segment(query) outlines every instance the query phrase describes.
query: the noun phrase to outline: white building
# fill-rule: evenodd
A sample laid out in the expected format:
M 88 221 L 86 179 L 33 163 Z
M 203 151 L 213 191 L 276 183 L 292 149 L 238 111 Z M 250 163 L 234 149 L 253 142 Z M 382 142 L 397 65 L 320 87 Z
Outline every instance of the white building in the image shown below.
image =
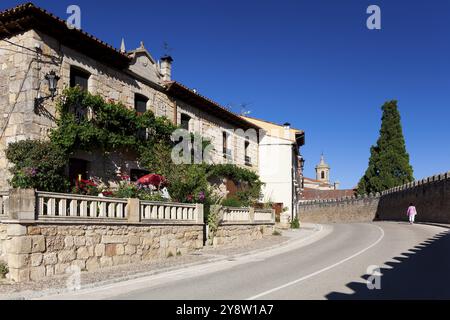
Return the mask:
M 304 145 L 305 141 L 305 135 L 303 131 L 291 128 L 289 124 L 279 125 L 266 121 L 248 117 L 244 117 L 246 120 L 255 124 L 263 129 L 259 137 L 259 173 L 261 180 L 265 185 L 263 189 L 264 198 L 264 202 L 270 202 L 278 204 L 282 203 L 282 207 L 288 209 L 287 213 L 293 218 L 297 217 L 297 204 L 299 199 L 302 177 L 300 147 Z

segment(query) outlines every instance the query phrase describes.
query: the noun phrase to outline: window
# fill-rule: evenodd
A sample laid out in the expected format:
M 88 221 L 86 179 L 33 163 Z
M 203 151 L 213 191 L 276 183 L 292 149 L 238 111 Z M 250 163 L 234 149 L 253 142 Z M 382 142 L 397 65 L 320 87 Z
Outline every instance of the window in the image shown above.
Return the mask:
M 147 108 L 148 98 L 144 96 L 139 94 L 135 94 L 135 111 L 141 114 L 146 112 L 147 110 Z
M 245 143 L 245 165 L 249 166 L 253 165 L 251 163 L 251 159 L 249 155 L 249 151 L 250 143 L 251 142 L 247 141 Z
M 227 132 L 223 132 L 223 157 L 227 159 L 230 159 L 232 155 L 231 156 L 231 151 L 228 147 L 228 136 Z
M 88 91 L 88 84 L 90 76 L 91 75 L 87 72 L 83 71 L 80 69 L 73 67 L 71 67 L 70 74 L 70 87 L 74 87 L 78 86 L 84 90 L 84 91 Z
M 325 173 L 323 170 L 321 173 L 321 179 L 325 179 Z
M 181 128 L 186 130 L 189 131 L 190 127 L 190 125 L 191 117 L 185 114 L 181 114 Z
M 135 182 L 140 179 L 140 178 L 149 174 L 151 173 L 148 171 L 137 169 L 133 169 L 131 170 L 130 171 L 130 180 L 131 182 Z

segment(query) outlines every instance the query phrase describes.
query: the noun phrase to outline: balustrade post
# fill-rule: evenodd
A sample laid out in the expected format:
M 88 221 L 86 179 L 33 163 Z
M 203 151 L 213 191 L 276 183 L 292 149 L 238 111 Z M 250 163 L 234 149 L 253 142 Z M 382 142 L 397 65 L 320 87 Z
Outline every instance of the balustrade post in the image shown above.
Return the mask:
M 141 222 L 140 202 L 140 200 L 138 199 L 128 199 L 127 214 L 127 216 L 128 222 L 133 223 L 137 223 Z
M 255 221 L 255 208 L 251 207 L 250 209 L 249 207 L 249 217 L 250 223 L 254 223 Z
M 14 220 L 25 221 L 32 221 L 36 220 L 36 193 L 34 189 L 11 189 L 9 192 L 9 215 L 10 219 Z
M 199 224 L 204 224 L 204 205 L 202 204 L 196 204 L 196 222 Z

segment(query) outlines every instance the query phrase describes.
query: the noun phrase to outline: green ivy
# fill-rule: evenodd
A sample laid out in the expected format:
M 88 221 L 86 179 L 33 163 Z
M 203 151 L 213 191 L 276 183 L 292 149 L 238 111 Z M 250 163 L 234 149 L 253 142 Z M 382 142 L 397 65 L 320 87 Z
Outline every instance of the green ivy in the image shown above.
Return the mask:
M 93 95 L 77 87 L 66 89 L 57 104 L 58 117 L 56 121 L 57 126 L 50 132 L 50 141 L 43 143 L 31 141 L 10 145 L 7 154 L 9 160 L 15 165 L 12 170 L 13 175 L 12 183 L 14 187 L 35 188 L 45 191 L 59 192 L 68 190 L 68 180 L 64 172 L 71 154 L 78 150 L 90 151 L 94 148 L 104 152 L 117 151 L 134 151 L 138 155 L 138 162 L 152 173 L 164 175 L 169 181 L 169 193 L 176 202 L 201 202 L 205 204 L 205 211 L 208 212 L 209 205 L 215 203 L 214 196 L 208 181 L 211 177 L 232 179 L 239 187 L 236 197 L 242 206 L 249 206 L 260 199 L 262 184 L 258 175 L 253 171 L 230 164 L 220 165 L 197 164 L 193 165 L 176 165 L 172 162 L 171 153 L 174 144 L 171 140 L 171 136 L 176 127 L 167 118 L 157 117 L 150 111 L 140 114 L 133 110 L 126 108 L 123 104 L 112 101 L 105 101 L 100 95 Z M 138 190 L 123 188 L 117 192 L 124 197 L 135 196 Z M 77 118 L 74 111 L 81 111 L 85 116 Z M 203 139 L 203 151 L 211 142 Z M 147 136 L 138 133 L 147 131 Z M 192 134 L 191 139 L 195 140 L 196 136 Z
M 248 169 L 240 167 L 230 164 L 218 164 L 216 165 L 210 165 L 207 169 L 207 173 L 209 177 L 213 177 L 226 178 L 231 179 L 238 187 L 238 191 L 235 196 L 237 201 L 243 206 L 250 206 L 261 198 L 261 192 L 263 184 L 260 180 L 260 178 L 258 174 Z
M 6 154 L 7 159 L 15 165 L 10 170 L 13 175 L 13 177 L 10 183 L 14 188 L 34 188 L 42 191 L 63 192 L 67 192 L 70 183 L 65 175 L 65 170 L 67 162 L 67 155 L 60 149 L 55 147 L 51 142 L 45 141 L 25 140 L 9 144 Z
M 171 134 L 176 128 L 167 118 L 157 117 L 150 111 L 140 114 L 126 107 L 122 104 L 111 101 L 106 102 L 101 96 L 91 94 L 77 87 L 65 89 L 63 98 L 58 101 L 57 108 L 59 115 L 56 128 L 51 133 L 50 137 L 52 142 L 68 153 L 78 150 L 91 150 L 95 148 L 105 151 L 124 150 L 132 150 L 136 152 L 150 149 L 158 142 L 171 143 Z M 86 115 L 78 118 L 75 116 L 74 109 Z M 145 133 L 146 129 L 148 133 L 147 137 L 139 132 Z

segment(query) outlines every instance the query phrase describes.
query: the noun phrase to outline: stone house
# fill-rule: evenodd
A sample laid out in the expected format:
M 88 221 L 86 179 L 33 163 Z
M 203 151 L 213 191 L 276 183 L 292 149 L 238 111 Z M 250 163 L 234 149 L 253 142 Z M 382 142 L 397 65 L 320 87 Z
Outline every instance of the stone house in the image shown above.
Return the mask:
M 214 149 L 212 159 L 214 163 L 229 162 L 258 171 L 259 162 L 258 151 L 258 126 L 242 118 L 215 102 L 201 95 L 178 82 L 172 80 L 172 58 L 167 56 L 155 61 L 142 42 L 140 47 L 132 51 L 118 50 L 82 30 L 69 28 L 65 21 L 32 4 L 24 4 L 0 13 L 0 191 L 8 189 L 9 165 L 5 156 L 5 151 L 9 143 L 27 139 L 45 139 L 50 129 L 54 127 L 56 118 L 55 103 L 52 99 L 43 99 L 43 104 L 36 104 L 37 99 L 50 96 L 45 76 L 54 71 L 59 78 L 55 95 L 61 94 L 64 88 L 77 85 L 90 92 L 121 103 L 140 112 L 150 110 L 157 116 L 166 117 L 174 123 L 190 131 L 199 133 L 211 140 Z M 72 180 L 80 174 L 86 178 L 97 176 L 105 182 L 113 182 L 119 174 L 127 174 L 136 178 L 146 173 L 136 160 L 135 154 L 117 152 L 106 156 L 93 150 L 92 152 L 79 152 L 74 155 L 67 170 Z M 249 136 L 248 130 L 256 133 Z

